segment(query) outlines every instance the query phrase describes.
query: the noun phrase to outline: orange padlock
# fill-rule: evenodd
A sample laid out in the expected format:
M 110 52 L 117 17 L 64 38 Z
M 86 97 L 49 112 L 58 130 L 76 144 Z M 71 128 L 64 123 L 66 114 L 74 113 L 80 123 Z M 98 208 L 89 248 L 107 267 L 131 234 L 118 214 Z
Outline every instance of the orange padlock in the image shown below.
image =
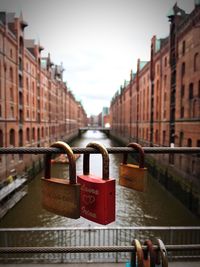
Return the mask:
M 131 143 L 126 146 L 136 149 L 139 153 L 139 166 L 137 165 L 131 164 L 127 164 L 127 154 L 124 154 L 123 159 L 123 163 L 120 164 L 119 173 L 119 185 L 139 191 L 143 192 L 145 190 L 146 176 L 147 170 L 144 166 L 144 151 L 140 145 L 136 143 Z
M 96 149 L 100 151 L 102 155 L 103 161 L 103 165 L 102 178 L 89 173 L 89 154 L 84 154 L 83 163 L 83 169 L 84 175 L 78 175 L 77 180 L 80 185 L 81 183 L 81 216 L 89 220 L 105 225 L 115 221 L 115 179 L 109 178 L 109 157 L 108 153 L 106 149 L 102 144 L 96 142 L 92 142 L 87 145 L 87 147 L 91 147 Z
M 74 155 L 72 150 L 69 145 L 61 141 L 58 141 L 51 145 L 51 147 L 55 147 L 64 149 L 67 154 L 69 161 L 69 179 L 59 178 L 52 178 L 50 173 L 51 167 L 51 155 L 46 155 L 45 166 L 45 174 L 42 180 L 42 206 L 47 210 L 53 213 L 63 216 L 71 218 L 76 219 L 80 217 L 80 184 L 77 184 L 76 169 L 76 165 Z

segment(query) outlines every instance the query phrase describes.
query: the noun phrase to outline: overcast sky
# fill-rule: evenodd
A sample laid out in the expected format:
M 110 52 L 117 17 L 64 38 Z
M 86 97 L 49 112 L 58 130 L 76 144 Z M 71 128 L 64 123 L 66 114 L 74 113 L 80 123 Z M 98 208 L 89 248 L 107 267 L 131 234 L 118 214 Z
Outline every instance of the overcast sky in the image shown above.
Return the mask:
M 101 113 L 103 106 L 109 106 L 111 98 L 124 82 L 125 79 L 129 80 L 131 68 L 136 71 L 137 59 L 145 60 L 149 60 L 150 56 L 150 41 L 153 35 L 157 35 L 159 39 L 167 36 L 169 32 L 169 23 L 166 15 L 171 7 L 175 4 L 175 0 L 85 0 L 0 0 L 0 9 L 4 11 L 15 12 L 18 16 L 22 10 L 24 20 L 30 25 L 25 30 L 25 39 L 34 39 L 44 47 L 43 55 L 46 56 L 50 52 L 52 60 L 56 65 L 62 62 L 65 69 L 64 75 L 64 79 L 74 94 L 77 100 L 81 101 L 88 115 Z M 189 13 L 194 9 L 194 0 L 177 0 L 179 6 Z

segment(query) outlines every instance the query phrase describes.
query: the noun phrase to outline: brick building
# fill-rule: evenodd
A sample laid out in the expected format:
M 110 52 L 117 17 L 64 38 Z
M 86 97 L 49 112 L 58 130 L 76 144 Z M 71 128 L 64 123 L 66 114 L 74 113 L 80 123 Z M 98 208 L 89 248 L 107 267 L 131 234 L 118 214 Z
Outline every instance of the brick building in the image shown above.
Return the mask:
M 87 124 L 87 116 L 80 102 L 77 102 L 72 92 L 68 89 L 66 84 L 63 80 L 63 67 L 60 65 L 54 65 L 51 61 L 50 54 L 44 59 L 41 54 L 43 49 L 40 44 L 36 44 L 34 40 L 26 40 L 24 36 L 24 30 L 27 24 L 23 19 L 22 15 L 19 17 L 15 17 L 15 13 L 0 12 L 0 147 L 37 146 L 48 146 L 53 142 L 57 140 L 68 140 L 78 133 L 78 128 Z M 10 170 L 16 169 L 19 173 L 31 167 L 42 156 L 36 155 L 0 155 L 0 173 L 1 181 L 5 179 L 10 174 Z
M 159 39 L 154 35 L 151 41 L 150 52 L 150 59 L 147 63 L 138 59 L 137 69 L 136 73 L 131 73 L 130 81 L 125 83 L 116 93 L 112 99 L 110 109 L 112 135 L 123 140 L 126 144 L 131 141 L 135 141 L 145 146 L 187 146 L 200 147 L 200 5 L 199 1 L 195 1 L 195 6 L 193 11 L 189 14 L 187 14 L 175 4 L 168 16 L 170 25 L 169 36 L 163 39 Z M 156 157 L 158 163 L 165 165 L 165 170 L 173 169 L 173 173 L 185 178 L 187 190 L 192 190 L 199 194 L 200 183 L 199 179 L 200 175 L 200 163 L 198 157 L 186 155 L 177 155 L 172 157 L 164 156 Z M 200 204 L 199 206 L 199 215 L 200 213 Z

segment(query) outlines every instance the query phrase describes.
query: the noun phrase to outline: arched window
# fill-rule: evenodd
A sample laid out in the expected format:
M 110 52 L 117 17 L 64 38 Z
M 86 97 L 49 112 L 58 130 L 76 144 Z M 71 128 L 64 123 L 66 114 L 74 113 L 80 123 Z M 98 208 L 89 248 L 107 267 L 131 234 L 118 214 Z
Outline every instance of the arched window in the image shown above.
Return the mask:
M 14 129 L 11 129 L 9 135 L 10 141 L 10 145 L 15 146 L 15 133 Z
M 181 72 L 181 76 L 182 78 L 185 74 L 185 62 L 182 63 Z
M 35 140 L 35 128 L 32 128 L 32 140 Z
M 37 131 L 38 143 L 40 140 L 40 128 L 39 127 Z
M 194 56 L 194 72 L 199 70 L 200 69 L 200 65 L 199 60 L 200 62 L 199 53 L 196 53 Z
M 193 99 L 193 83 L 190 83 L 189 86 L 189 98 L 190 100 Z
M 30 142 L 30 129 L 28 127 L 26 130 L 26 138 L 27 142 Z
M 184 57 L 185 53 L 185 39 L 182 43 L 182 54 Z
M 3 132 L 4 131 L 0 130 L 0 147 L 3 147 Z

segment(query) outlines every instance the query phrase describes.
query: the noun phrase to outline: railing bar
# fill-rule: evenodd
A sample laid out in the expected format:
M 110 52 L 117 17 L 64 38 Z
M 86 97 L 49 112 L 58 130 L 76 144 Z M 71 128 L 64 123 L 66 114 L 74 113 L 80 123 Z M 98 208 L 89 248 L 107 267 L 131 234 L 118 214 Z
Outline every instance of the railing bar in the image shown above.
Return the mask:
M 1 147 L 0 150 L 0 154 L 49 154 L 53 153 L 56 154 L 65 153 L 65 151 L 59 148 L 54 148 L 48 147 L 50 148 L 42 147 L 11 147 Z M 185 154 L 189 153 L 192 154 L 196 153 L 200 153 L 200 148 L 198 147 L 174 147 L 176 148 L 168 147 L 143 147 L 144 152 L 150 154 L 161 154 L 159 153 L 166 154 L 170 153 L 175 154 L 173 153 Z M 123 153 L 138 153 L 137 151 L 132 148 L 128 147 L 108 147 L 107 149 L 108 153 L 112 154 Z M 76 154 L 83 154 L 85 153 L 98 154 L 101 153 L 93 148 L 89 148 L 72 147 L 73 152 Z
M 82 247 L 79 246 L 75 247 L 0 247 L 0 253 L 75 253 L 80 252 L 84 253 L 91 252 L 89 253 L 95 252 L 93 253 L 100 252 L 131 252 L 135 250 L 135 246 L 99 246 L 91 246 L 93 247 L 88 246 L 84 246 Z M 166 249 L 169 251 L 181 251 L 196 250 L 200 250 L 200 244 L 187 244 L 183 245 L 165 245 Z M 153 248 L 156 250 L 159 250 L 158 246 L 154 244 Z M 147 246 L 142 245 L 143 250 L 147 250 Z
M 95 226 L 90 228 L 90 229 L 95 230 L 107 230 L 105 229 L 112 230 L 117 230 L 115 229 L 124 230 L 160 230 L 158 231 L 163 230 L 163 231 L 168 230 L 200 230 L 200 226 L 168 226 L 137 226 L 123 227 L 119 226 L 113 227 L 97 227 Z M 23 232 L 30 231 L 47 231 L 62 230 L 73 231 L 77 230 L 77 228 L 73 227 L 66 227 L 68 228 L 62 227 L 43 227 L 45 228 L 37 227 L 30 228 L 32 227 L 28 228 L 0 228 L 0 232 L 20 232 L 25 231 Z M 79 227 L 78 229 L 87 231 L 88 229 L 88 227 Z

